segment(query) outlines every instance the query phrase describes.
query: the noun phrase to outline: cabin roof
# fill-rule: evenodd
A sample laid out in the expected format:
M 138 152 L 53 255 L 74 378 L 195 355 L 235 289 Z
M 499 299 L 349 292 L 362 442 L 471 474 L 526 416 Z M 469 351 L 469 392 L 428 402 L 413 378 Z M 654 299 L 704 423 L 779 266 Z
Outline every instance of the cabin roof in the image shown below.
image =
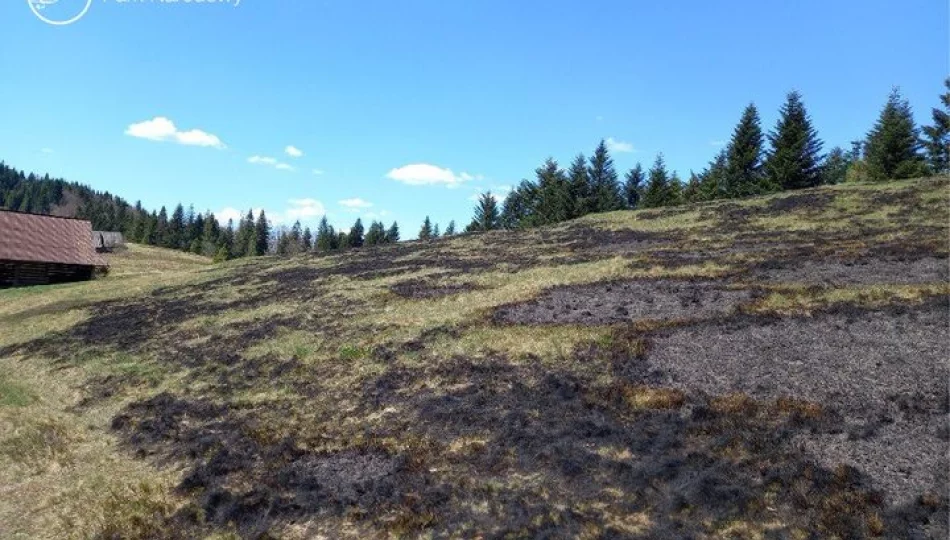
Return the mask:
M 53 263 L 93 266 L 107 266 L 106 260 L 95 252 L 92 240 L 92 229 L 90 221 L 0 210 L 0 260 Z

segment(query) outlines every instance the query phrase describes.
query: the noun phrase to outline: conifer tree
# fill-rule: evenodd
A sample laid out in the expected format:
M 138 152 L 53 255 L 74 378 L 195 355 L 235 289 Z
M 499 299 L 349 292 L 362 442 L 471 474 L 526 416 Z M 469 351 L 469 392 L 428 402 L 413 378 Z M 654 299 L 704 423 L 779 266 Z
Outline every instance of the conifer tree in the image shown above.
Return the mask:
M 346 237 L 346 247 L 353 248 L 359 248 L 363 246 L 364 242 L 364 227 L 360 218 L 357 218 L 356 222 L 354 223 Z
M 337 238 L 333 249 L 345 249 L 349 248 L 349 234 L 344 232 L 342 230 L 337 233 Z
M 499 228 L 500 224 L 500 215 L 495 197 L 494 197 L 490 191 L 482 194 L 479 198 L 478 204 L 475 209 L 475 213 L 472 224 L 468 227 L 475 231 L 491 231 Z
M 421 227 L 418 235 L 418 239 L 423 241 L 428 240 L 432 238 L 432 227 L 430 219 L 427 215 Z
M 515 229 L 523 226 L 527 226 L 537 204 L 537 186 L 527 180 L 523 180 L 520 185 L 510 192 L 503 203 L 501 213 L 499 219 L 499 227 L 507 229 Z M 474 222 L 467 227 L 467 230 L 479 230 Z
M 647 185 L 644 191 L 641 202 L 641 206 L 645 208 L 652 208 L 666 206 L 670 200 L 671 192 L 669 172 L 667 171 L 663 155 L 659 154 L 649 172 Z
M 613 165 L 613 161 L 610 157 L 605 141 L 601 140 L 590 160 L 588 171 L 595 211 L 604 212 L 621 209 L 623 205 L 618 182 L 618 176 Z
M 700 173 L 699 178 L 699 200 L 706 201 L 717 199 L 727 196 L 726 188 L 727 184 L 727 150 L 723 148 L 709 165 L 707 169 Z
M 168 247 L 169 232 L 167 212 L 166 208 L 162 206 L 157 217 L 154 229 L 154 240 L 153 244 L 164 247 Z
M 623 188 L 623 194 L 627 209 L 635 209 L 639 205 L 641 194 L 645 181 L 645 175 L 641 165 L 638 162 L 635 167 L 626 173 Z
M 582 154 L 578 154 L 572 163 L 568 171 L 568 177 L 570 196 L 573 208 L 571 218 L 583 216 L 593 211 L 595 201 L 592 197 L 590 179 L 588 173 L 586 157 Z
M 840 147 L 834 147 L 827 155 L 821 167 L 821 183 L 827 185 L 832 185 L 845 182 L 848 169 L 852 163 L 851 153 L 846 152 Z
M 765 171 L 770 185 L 786 190 L 814 187 L 821 183 L 821 151 L 822 145 L 808 115 L 800 94 L 795 90 L 787 95 L 786 103 L 781 108 L 779 121 L 775 129 L 768 137 L 771 144 L 771 149 L 765 162 Z
M 169 248 L 176 249 L 182 249 L 185 245 L 186 238 L 185 235 L 186 230 L 185 223 L 185 215 L 183 206 L 180 202 L 175 208 L 169 221 L 166 239 L 164 245 Z
M 569 180 L 553 158 L 548 158 L 543 165 L 536 170 L 537 181 L 535 202 L 530 211 L 527 224 L 533 226 L 557 223 L 571 218 L 574 210 L 574 205 L 571 199 Z
M 250 244 L 250 240 L 254 233 L 254 218 L 252 210 L 248 210 L 248 212 L 238 225 L 237 231 L 235 235 L 233 254 L 235 258 L 239 257 L 250 256 L 247 249 Z M 255 243 L 255 252 L 256 250 L 256 241 Z
M 266 218 L 264 210 L 262 209 L 258 217 L 254 230 L 255 249 L 254 253 L 257 255 L 264 255 L 268 254 L 270 235 L 270 226 Z
M 441 236 L 440 227 L 438 223 L 435 223 L 433 227 L 432 238 L 435 239 L 439 238 Z
M 308 225 L 304 230 L 302 238 L 302 248 L 303 252 L 307 253 L 311 251 L 313 247 L 313 235 L 311 230 Z
M 919 135 L 909 103 L 901 95 L 896 87 L 891 93 L 875 125 L 867 137 L 865 148 L 865 157 L 871 176 L 876 180 L 909 178 L 926 175 L 926 164 L 918 151 L 920 146 Z
M 454 236 L 456 233 L 456 225 L 454 220 L 450 220 L 449 224 L 447 226 L 443 236 L 447 237 Z
M 218 250 L 218 246 L 220 234 L 220 228 L 216 219 L 209 211 L 203 219 L 203 225 L 201 233 L 200 246 L 200 253 L 206 256 L 214 256 Z
M 383 223 L 375 221 L 372 221 L 370 226 L 367 230 L 364 241 L 364 246 L 374 246 L 385 243 L 386 232 Z
M 235 233 L 233 219 L 229 219 L 227 226 L 223 229 L 220 230 L 218 242 L 219 249 L 222 248 L 226 249 L 227 253 L 226 259 L 231 259 L 234 251 Z
M 701 181 L 699 175 L 696 175 L 694 172 L 690 171 L 690 178 L 683 188 L 682 197 L 683 202 L 690 203 L 702 201 Z
M 929 165 L 934 172 L 940 174 L 950 174 L 950 76 L 943 82 L 947 91 L 940 96 L 942 107 L 932 109 L 933 125 L 924 127 L 923 132 L 925 136 L 924 145 L 927 154 Z
M 754 104 L 750 104 L 746 108 L 734 132 L 727 150 L 727 159 L 725 175 L 725 191 L 729 197 L 741 197 L 763 193 L 767 190 L 762 172 L 763 137 L 758 112 Z
M 400 238 L 400 233 L 398 223 L 394 221 L 386 233 L 386 243 L 395 243 L 399 242 Z
M 318 225 L 315 244 L 316 251 L 323 253 L 327 253 L 333 249 L 335 238 L 335 233 L 329 224 L 327 219 L 324 215 L 321 219 Z

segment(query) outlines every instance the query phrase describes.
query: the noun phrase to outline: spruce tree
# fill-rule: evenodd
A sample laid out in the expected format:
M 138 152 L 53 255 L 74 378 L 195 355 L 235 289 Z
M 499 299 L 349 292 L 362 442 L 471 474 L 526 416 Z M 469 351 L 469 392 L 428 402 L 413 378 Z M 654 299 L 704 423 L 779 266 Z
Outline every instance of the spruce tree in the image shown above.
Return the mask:
M 670 178 L 665 163 L 663 155 L 659 154 L 649 172 L 647 185 L 644 191 L 641 202 L 641 206 L 645 208 L 652 208 L 664 206 L 668 204 L 670 197 Z
M 508 194 L 503 203 L 499 221 L 499 226 L 506 229 L 513 229 L 530 225 L 538 201 L 538 190 L 535 184 L 523 179 L 520 184 Z M 471 225 L 466 230 L 480 230 L 477 225 Z
M 428 240 L 432 238 L 432 228 L 431 221 L 427 215 L 420 229 L 418 236 L 418 240 Z
M 184 208 L 180 202 L 176 207 L 168 224 L 168 227 L 165 247 L 176 249 L 184 249 L 186 240 L 186 229 Z
M 618 176 L 613 165 L 613 161 L 610 157 L 605 141 L 601 140 L 590 160 L 588 171 L 594 202 L 593 207 L 595 212 L 604 212 L 616 210 L 623 208 L 623 203 L 618 182 Z
M 926 174 L 926 165 L 918 150 L 920 149 L 919 135 L 909 103 L 901 95 L 896 87 L 891 93 L 875 125 L 867 137 L 865 148 L 865 157 L 872 177 L 877 180 L 910 178 Z
M 706 201 L 717 199 L 727 196 L 726 190 L 727 180 L 727 150 L 723 148 L 709 165 L 707 169 L 700 173 L 699 178 L 699 200 Z
M 329 224 L 327 219 L 324 215 L 321 219 L 318 225 L 315 246 L 316 251 L 323 253 L 326 253 L 332 250 L 335 239 L 335 233 Z
M 500 224 L 500 214 L 497 206 L 497 202 L 490 191 L 481 195 L 475 210 L 472 224 L 470 226 L 473 230 L 480 231 L 491 231 L 499 228 Z
M 846 152 L 840 147 L 834 147 L 827 155 L 821 167 L 821 183 L 827 185 L 839 184 L 845 182 L 848 169 L 852 163 L 851 153 Z
M 641 194 L 645 181 L 645 175 L 640 163 L 637 163 L 635 167 L 626 173 L 623 188 L 623 194 L 627 209 L 636 209 L 641 200 Z
M 262 209 L 255 224 L 253 241 L 255 240 L 255 255 L 265 255 L 268 253 L 270 237 L 270 226 L 266 218 L 264 210 Z
M 384 225 L 380 222 L 372 221 L 370 226 L 367 230 L 364 241 L 364 246 L 374 246 L 385 243 L 386 233 Z
M 233 255 L 235 257 L 251 256 L 247 248 L 249 247 L 251 238 L 254 234 L 254 218 L 252 210 L 249 210 L 239 224 L 235 236 Z M 255 252 L 256 250 L 256 242 L 255 244 Z
M 822 142 L 818 139 L 816 131 L 813 127 L 800 95 L 796 90 L 787 94 L 787 99 L 780 112 L 780 118 L 775 129 L 768 137 L 771 144 L 771 149 L 765 162 L 765 171 L 769 184 L 785 190 L 799 189 L 818 186 L 821 182 L 821 154 Z
M 169 238 L 167 210 L 164 206 L 162 206 L 157 217 L 154 229 L 154 244 L 163 247 L 167 247 L 169 243 Z
M 727 159 L 725 175 L 725 191 L 729 197 L 741 197 L 763 193 L 767 190 L 762 172 L 763 136 L 758 113 L 754 104 L 750 104 L 746 108 L 734 132 L 727 150 Z
M 364 227 L 360 218 L 357 219 L 347 235 L 346 240 L 346 247 L 353 248 L 359 248 L 363 246 L 364 242 Z
M 944 82 L 946 92 L 939 97 L 943 108 L 932 108 L 933 125 L 924 127 L 923 132 L 925 136 L 924 145 L 927 154 L 929 165 L 934 172 L 940 174 L 950 174 L 950 76 Z
M 438 223 L 435 223 L 433 227 L 432 238 L 435 239 L 439 238 L 441 236 L 440 227 Z
M 698 202 L 703 200 L 703 194 L 701 190 L 701 181 L 700 176 L 691 171 L 690 172 L 690 177 L 683 189 L 682 196 L 683 202 L 688 203 Z
M 554 159 L 548 158 L 543 165 L 536 170 L 537 183 L 536 190 L 536 201 L 530 213 L 529 224 L 534 226 L 557 223 L 571 218 L 573 213 L 573 204 L 571 200 L 569 181 Z
M 302 250 L 306 253 L 311 251 L 313 247 L 313 236 L 311 230 L 308 225 L 304 230 L 302 238 Z
M 398 223 L 394 221 L 386 233 L 386 243 L 395 243 L 399 242 L 400 238 L 400 233 Z
M 456 233 L 456 225 L 454 220 L 450 220 L 449 224 L 447 226 L 443 236 L 447 237 L 454 236 Z
M 592 196 L 590 180 L 587 167 L 587 158 L 582 154 L 578 154 L 568 170 L 568 177 L 570 197 L 572 204 L 572 218 L 582 216 L 593 211 L 595 201 Z

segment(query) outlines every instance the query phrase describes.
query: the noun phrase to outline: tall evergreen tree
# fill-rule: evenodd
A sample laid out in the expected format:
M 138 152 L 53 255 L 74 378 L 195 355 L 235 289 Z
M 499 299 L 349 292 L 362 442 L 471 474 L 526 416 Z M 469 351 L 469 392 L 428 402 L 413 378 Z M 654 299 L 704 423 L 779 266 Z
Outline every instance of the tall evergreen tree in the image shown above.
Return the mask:
M 364 246 L 374 246 L 385 243 L 386 235 L 385 227 L 382 222 L 372 221 L 370 226 L 367 230 L 364 241 Z
M 569 181 L 554 159 L 548 158 L 543 165 L 536 170 L 537 184 L 536 191 L 537 195 L 534 206 L 531 210 L 528 224 L 534 226 L 557 223 L 571 218 L 574 209 L 574 205 L 571 199 Z
M 328 222 L 327 218 L 324 215 L 321 219 L 318 225 L 316 237 L 315 248 L 318 252 L 325 253 L 329 252 L 333 250 L 336 237 L 336 234 L 332 227 Z
M 235 235 L 234 244 L 232 253 L 233 257 L 242 257 L 251 255 L 248 251 L 252 235 L 253 237 L 255 224 L 252 210 L 248 210 L 248 212 L 240 222 Z M 255 242 L 255 252 L 256 250 L 256 240 Z
M 439 238 L 441 236 L 440 227 L 438 223 L 435 223 L 433 227 L 432 238 L 435 239 Z
M 762 193 L 768 190 L 762 173 L 763 136 L 758 112 L 754 104 L 750 104 L 746 108 L 734 132 L 728 147 L 725 180 L 725 192 L 731 197 L 742 197 Z
M 943 82 L 947 91 L 940 96 L 942 107 L 932 109 L 933 125 L 924 127 L 923 132 L 925 136 L 924 145 L 931 169 L 938 174 L 950 174 L 950 76 Z
M 270 233 L 270 226 L 268 222 L 263 209 L 259 213 L 254 229 L 254 255 L 266 255 L 269 249 Z
M 432 225 L 429 216 L 426 216 L 424 221 L 420 229 L 418 236 L 419 240 L 430 240 L 432 237 Z
M 582 154 L 578 154 L 572 163 L 568 171 L 568 178 L 570 195 L 573 205 L 572 218 L 582 216 L 593 211 L 596 201 L 592 196 L 590 178 L 588 173 L 586 157 Z
M 346 240 L 346 247 L 353 248 L 359 248 L 363 246 L 364 242 L 364 227 L 360 218 L 357 219 L 347 235 Z
M 669 173 L 666 167 L 663 155 L 659 154 L 649 172 L 647 185 L 644 191 L 641 202 L 641 206 L 645 208 L 652 208 L 664 206 L 670 204 L 672 194 L 671 190 Z
M 158 214 L 155 225 L 153 234 L 154 238 L 154 244 L 164 247 L 168 247 L 169 243 L 169 227 L 166 207 L 162 206 Z
M 180 202 L 175 208 L 169 221 L 166 239 L 164 245 L 166 247 L 176 249 L 181 249 L 185 247 L 186 236 L 185 235 L 186 231 L 185 214 L 183 206 Z
M 400 233 L 398 223 L 394 221 L 386 233 L 386 243 L 395 243 L 399 242 L 400 238 Z
M 604 212 L 616 210 L 623 208 L 623 203 L 618 182 L 618 176 L 614 168 L 612 159 L 609 154 L 605 141 L 601 140 L 590 160 L 588 171 L 594 202 L 595 212 Z
M 468 229 L 471 231 L 490 231 L 500 228 L 500 216 L 496 199 L 490 191 L 482 194 L 479 198 L 478 204 L 475 209 L 473 220 Z
M 527 225 L 530 218 L 537 204 L 537 194 L 538 190 L 535 184 L 526 180 L 522 180 L 520 184 L 508 194 L 503 203 L 501 213 L 499 219 L 499 226 L 506 229 L 515 229 Z M 480 230 L 470 224 L 467 230 Z
M 311 230 L 309 226 L 304 229 L 302 240 L 302 250 L 306 253 L 311 251 L 313 247 L 313 235 Z
M 623 188 L 623 194 L 627 209 L 635 209 L 640 202 L 641 196 L 645 181 L 645 175 L 641 164 L 637 163 L 635 167 L 626 173 Z
M 722 198 L 728 195 L 726 191 L 727 183 L 727 150 L 723 149 L 717 155 L 707 168 L 699 176 L 699 200 L 706 201 Z
M 444 236 L 448 237 L 453 236 L 456 234 L 456 224 L 454 220 L 450 220 L 449 224 L 448 224 L 444 233 Z
M 768 137 L 771 144 L 771 149 L 765 162 L 765 171 L 769 184 L 787 190 L 815 187 L 821 183 L 821 151 L 822 145 L 808 115 L 800 94 L 796 91 L 792 91 L 787 96 L 785 104 L 781 108 L 779 120 L 775 129 Z
M 912 111 L 908 101 L 901 96 L 899 89 L 895 88 L 891 93 L 875 125 L 867 137 L 865 148 L 866 161 L 872 177 L 879 180 L 910 178 L 927 174 L 926 165 L 919 151 L 920 146 L 918 130 L 914 122 Z

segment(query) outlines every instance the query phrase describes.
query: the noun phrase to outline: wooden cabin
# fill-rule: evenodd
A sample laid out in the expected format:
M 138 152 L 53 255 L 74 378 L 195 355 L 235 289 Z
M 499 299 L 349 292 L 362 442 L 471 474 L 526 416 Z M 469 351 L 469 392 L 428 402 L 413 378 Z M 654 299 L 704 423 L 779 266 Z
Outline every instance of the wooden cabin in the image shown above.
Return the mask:
M 92 279 L 97 271 L 109 268 L 107 261 L 96 252 L 92 238 L 92 229 L 90 221 L 0 210 L 0 288 L 5 287 L 60 283 Z

